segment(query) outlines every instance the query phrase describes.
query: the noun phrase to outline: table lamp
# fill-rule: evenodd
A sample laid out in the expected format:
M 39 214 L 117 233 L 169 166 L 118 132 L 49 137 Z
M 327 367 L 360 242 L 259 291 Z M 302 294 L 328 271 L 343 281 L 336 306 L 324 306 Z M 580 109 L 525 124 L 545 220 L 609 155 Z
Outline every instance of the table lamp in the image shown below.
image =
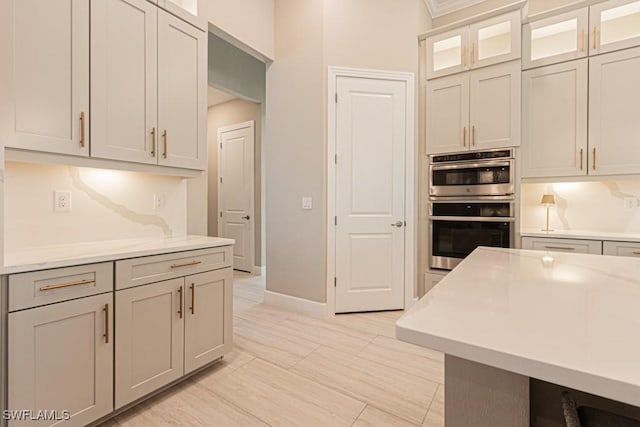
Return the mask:
M 542 198 L 540 203 L 546 207 L 546 227 L 541 231 L 547 231 L 545 232 L 553 231 L 553 230 L 549 228 L 549 210 L 550 206 L 555 204 L 555 196 L 552 194 L 543 194 Z

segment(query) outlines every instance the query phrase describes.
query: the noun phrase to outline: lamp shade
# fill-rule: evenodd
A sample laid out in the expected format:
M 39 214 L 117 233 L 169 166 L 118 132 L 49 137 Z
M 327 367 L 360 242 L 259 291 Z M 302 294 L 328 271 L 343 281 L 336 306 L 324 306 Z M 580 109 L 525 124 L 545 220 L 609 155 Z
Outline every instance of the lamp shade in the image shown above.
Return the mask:
M 552 194 L 544 194 L 542 197 L 541 201 L 540 203 L 544 205 L 551 205 L 555 204 L 555 196 Z

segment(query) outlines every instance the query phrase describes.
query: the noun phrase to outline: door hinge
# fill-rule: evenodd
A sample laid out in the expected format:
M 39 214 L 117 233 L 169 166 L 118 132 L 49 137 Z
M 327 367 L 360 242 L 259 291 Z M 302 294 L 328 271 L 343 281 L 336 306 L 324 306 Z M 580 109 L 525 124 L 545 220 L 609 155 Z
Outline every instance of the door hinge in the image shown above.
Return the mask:
M 337 220 L 337 216 L 336 217 L 335 215 L 334 220 L 336 227 L 338 223 Z
M 335 103 L 338 103 L 338 95 L 336 91 L 335 96 Z
M 334 287 L 337 287 L 337 277 L 334 277 Z

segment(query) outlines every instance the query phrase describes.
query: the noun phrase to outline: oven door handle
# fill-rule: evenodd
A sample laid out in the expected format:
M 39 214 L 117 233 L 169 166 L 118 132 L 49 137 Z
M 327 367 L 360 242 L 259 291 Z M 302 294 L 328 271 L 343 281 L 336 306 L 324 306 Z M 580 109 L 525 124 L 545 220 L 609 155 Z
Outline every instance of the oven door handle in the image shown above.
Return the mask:
M 431 167 L 433 171 L 445 170 L 466 169 L 478 168 L 493 167 L 507 167 L 511 166 L 511 161 L 495 161 L 497 162 L 468 163 L 464 163 L 449 165 L 432 165 Z
M 466 216 L 441 216 L 429 215 L 428 219 L 432 220 L 445 221 L 451 221 L 484 222 L 515 222 L 515 217 L 488 217 Z

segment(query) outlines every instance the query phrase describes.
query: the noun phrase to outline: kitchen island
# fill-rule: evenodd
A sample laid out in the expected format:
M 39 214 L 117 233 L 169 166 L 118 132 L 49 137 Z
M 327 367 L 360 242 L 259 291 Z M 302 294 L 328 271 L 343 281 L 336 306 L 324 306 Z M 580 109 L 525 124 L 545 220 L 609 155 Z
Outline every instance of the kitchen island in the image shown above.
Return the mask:
M 481 247 L 477 249 L 401 318 L 396 325 L 396 335 L 400 340 L 445 352 L 445 420 L 449 426 L 530 426 L 530 377 L 635 406 L 640 406 L 640 341 L 636 338 L 640 327 L 640 260 L 633 258 Z

